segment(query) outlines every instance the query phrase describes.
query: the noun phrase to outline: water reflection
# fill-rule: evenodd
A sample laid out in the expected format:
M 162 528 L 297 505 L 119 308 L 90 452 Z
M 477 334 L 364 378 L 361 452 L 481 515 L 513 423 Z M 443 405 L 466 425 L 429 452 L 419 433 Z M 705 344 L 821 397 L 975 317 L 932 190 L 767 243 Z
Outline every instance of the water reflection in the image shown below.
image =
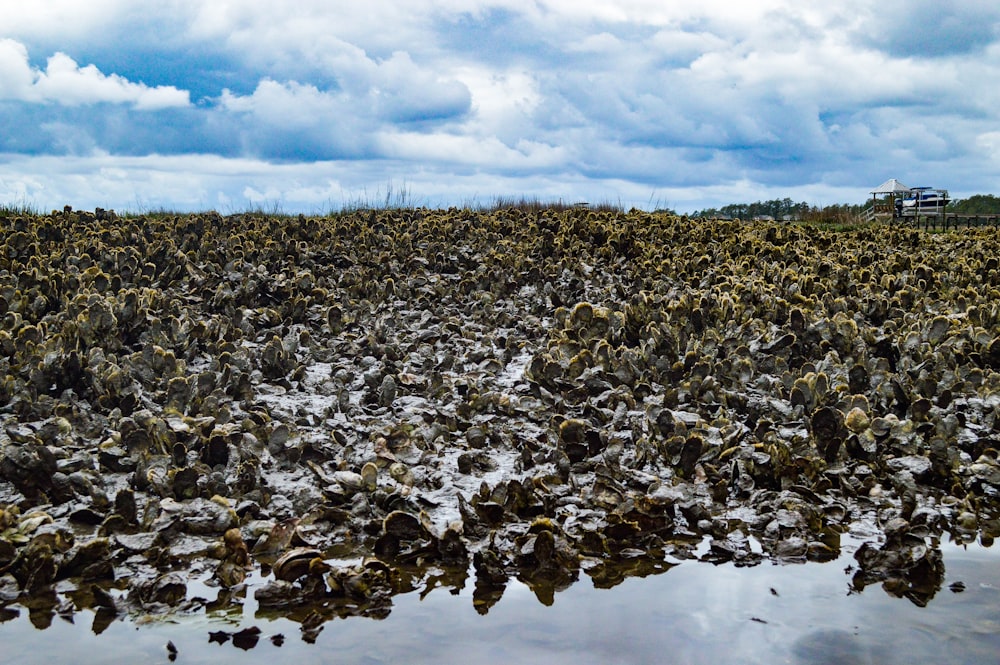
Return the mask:
M 108 617 L 107 608 L 80 609 L 68 598 L 54 592 L 2 609 L 0 635 L 11 649 L 4 662 L 34 662 L 42 658 L 65 660 L 65 644 L 94 640 L 96 661 L 176 658 L 182 663 L 258 663 L 280 657 L 303 662 L 329 662 L 333 656 L 352 662 L 451 662 L 484 663 L 502 660 L 561 663 L 739 662 L 744 663 L 905 663 L 937 658 L 939 662 L 977 663 L 1000 646 L 1000 590 L 994 585 L 995 553 L 977 546 L 964 549 L 948 542 L 931 548 L 942 565 L 935 567 L 915 561 L 901 562 L 884 545 L 854 559 L 846 555 L 834 563 L 739 568 L 732 564 L 708 565 L 693 561 L 657 561 L 638 556 L 610 566 L 607 562 L 582 568 L 579 583 L 562 585 L 522 576 L 492 590 L 453 571 L 402 571 L 403 588 L 382 610 L 368 612 L 369 621 L 353 616 L 359 606 L 310 605 L 283 612 L 260 607 L 253 594 L 267 582 L 258 575 L 249 577 L 245 594 L 214 590 L 224 601 L 172 619 Z M 188 595 L 201 595 L 209 589 L 192 585 Z
M 921 538 L 897 539 L 889 538 L 883 546 L 877 547 L 865 542 L 853 556 L 860 566 L 852 578 L 852 588 L 859 592 L 869 585 L 880 582 L 887 593 L 898 598 L 906 598 L 917 606 L 924 607 L 942 587 L 945 571 L 942 555 L 939 546 L 928 547 Z
M 843 630 L 818 630 L 802 636 L 794 642 L 791 650 L 796 662 L 805 665 L 869 665 L 890 662 L 891 658 L 880 645 L 873 646 L 864 643 L 855 633 Z

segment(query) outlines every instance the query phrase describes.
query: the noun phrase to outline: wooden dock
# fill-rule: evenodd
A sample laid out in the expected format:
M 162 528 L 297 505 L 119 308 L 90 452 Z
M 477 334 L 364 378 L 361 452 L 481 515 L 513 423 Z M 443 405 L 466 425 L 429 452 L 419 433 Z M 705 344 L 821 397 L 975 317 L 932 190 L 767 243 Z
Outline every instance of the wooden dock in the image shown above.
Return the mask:
M 867 208 L 858 215 L 857 221 L 863 222 L 879 221 L 889 223 L 906 225 L 925 230 L 939 231 L 988 226 L 1000 226 L 1000 213 L 980 214 L 944 213 L 936 212 L 902 217 L 896 216 L 894 207 L 886 204 L 879 204 Z
M 1000 214 L 969 214 L 945 213 L 896 218 L 891 222 L 909 225 L 919 229 L 935 231 L 942 231 L 1000 225 Z

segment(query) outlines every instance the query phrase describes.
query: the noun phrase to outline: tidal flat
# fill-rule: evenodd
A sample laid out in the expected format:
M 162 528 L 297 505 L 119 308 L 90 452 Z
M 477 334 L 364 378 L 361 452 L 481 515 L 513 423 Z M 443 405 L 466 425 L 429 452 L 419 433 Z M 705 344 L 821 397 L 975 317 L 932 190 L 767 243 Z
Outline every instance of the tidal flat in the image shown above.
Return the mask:
M 619 653 L 623 662 L 652 662 L 668 648 L 684 663 L 741 653 L 741 662 L 895 662 L 911 631 L 928 631 L 928 650 L 950 643 L 965 663 L 993 645 L 998 609 L 989 571 L 1000 506 L 1000 232 L 992 227 L 934 235 L 898 224 L 827 230 L 810 225 L 689 219 L 656 212 L 510 210 L 375 210 L 321 218 L 202 214 L 120 218 L 106 211 L 0 216 L 0 627 L 25 658 L 55 634 L 88 632 L 104 649 L 193 662 L 291 648 L 319 661 L 341 648 L 358 662 L 396 659 L 408 647 L 411 663 L 455 658 L 463 639 L 489 645 L 491 633 L 528 637 L 498 640 L 492 656 L 576 662 Z

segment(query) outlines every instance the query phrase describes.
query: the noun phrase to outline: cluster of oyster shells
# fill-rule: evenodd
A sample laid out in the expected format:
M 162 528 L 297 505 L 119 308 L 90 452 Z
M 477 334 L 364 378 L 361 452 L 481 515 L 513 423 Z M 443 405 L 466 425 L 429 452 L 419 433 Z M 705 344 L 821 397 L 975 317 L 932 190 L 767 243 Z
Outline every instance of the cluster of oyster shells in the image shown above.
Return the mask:
M 665 570 L 684 558 L 752 564 L 837 559 L 845 535 L 858 542 L 856 588 L 879 581 L 888 591 L 924 604 L 942 582 L 941 537 L 989 545 L 1000 530 L 1000 234 L 995 227 L 935 235 L 888 225 L 832 233 L 807 226 L 686 219 L 660 213 L 447 210 L 362 211 L 326 218 L 200 215 L 122 218 L 76 212 L 0 218 L 0 612 L 27 606 L 37 626 L 55 615 L 92 607 L 96 629 L 124 614 L 218 610 L 244 602 L 251 574 L 264 577 L 252 590 L 259 607 L 298 616 L 308 639 L 332 616 L 385 615 L 395 593 L 462 584 L 474 574 L 476 608 L 485 613 L 514 576 L 529 585 L 543 603 L 585 573 L 598 587 Z M 197 578 L 220 588 L 215 601 L 191 596 L 187 585 Z

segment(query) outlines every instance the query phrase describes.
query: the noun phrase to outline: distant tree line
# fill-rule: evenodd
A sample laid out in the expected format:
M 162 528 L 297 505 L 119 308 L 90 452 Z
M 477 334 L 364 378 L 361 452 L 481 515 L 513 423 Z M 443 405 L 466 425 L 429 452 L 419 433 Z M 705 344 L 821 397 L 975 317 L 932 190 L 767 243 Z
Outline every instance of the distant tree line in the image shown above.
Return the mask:
M 840 221 L 858 214 L 865 205 L 837 204 L 819 207 L 803 202 L 795 203 L 788 197 L 781 199 L 776 199 L 751 203 L 741 203 L 731 204 L 717 208 L 709 208 L 692 213 L 691 217 L 718 218 L 737 218 L 746 220 L 763 217 L 769 217 L 776 220 L 823 221 Z
M 835 204 L 824 206 L 809 205 L 805 202 L 793 202 L 789 197 L 751 203 L 735 203 L 716 208 L 708 208 L 694 212 L 689 216 L 697 218 L 727 218 L 748 220 L 756 218 L 769 217 L 779 221 L 784 219 L 800 221 L 821 222 L 845 222 L 853 219 L 866 208 L 870 201 L 860 204 Z M 1000 214 L 1000 197 L 989 194 L 977 194 L 965 199 L 955 199 L 946 207 L 949 213 L 973 215 Z
M 947 207 L 948 212 L 971 215 L 982 214 L 1000 214 L 1000 197 L 989 194 L 985 195 L 974 195 L 966 199 L 961 199 L 953 201 Z

